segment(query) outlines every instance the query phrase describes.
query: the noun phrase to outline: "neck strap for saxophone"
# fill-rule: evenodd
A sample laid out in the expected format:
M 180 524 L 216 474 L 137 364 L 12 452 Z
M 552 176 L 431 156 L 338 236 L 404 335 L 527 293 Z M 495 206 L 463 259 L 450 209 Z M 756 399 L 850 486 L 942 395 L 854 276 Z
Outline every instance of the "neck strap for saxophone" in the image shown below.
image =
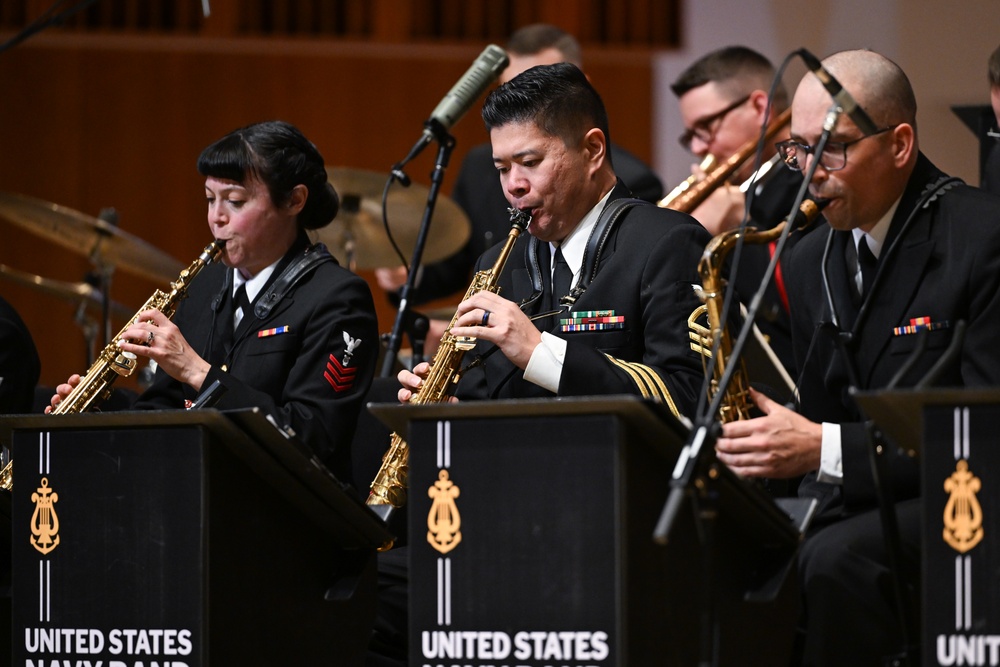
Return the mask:
M 572 308 L 575 303 L 585 292 L 596 275 L 603 250 L 612 231 L 628 210 L 637 205 L 651 205 L 648 201 L 632 198 L 619 198 L 609 202 L 602 211 L 598 220 L 591 231 L 583 257 L 581 275 L 568 295 L 559 296 L 559 305 L 567 309 Z M 541 297 L 543 289 L 543 278 L 538 255 L 543 244 L 532 236 L 527 247 L 533 294 L 524 302 L 529 305 Z
M 279 277 L 274 281 L 266 292 L 257 299 L 254 308 L 254 314 L 259 319 L 265 319 L 274 307 L 301 279 L 310 273 L 317 266 L 328 261 L 336 261 L 323 243 L 317 243 L 306 248 L 305 252 L 292 261 Z
M 265 319 L 271 311 L 298 282 L 320 264 L 329 261 L 336 261 L 323 244 L 319 243 L 307 247 L 288 262 L 280 274 L 256 300 L 254 307 L 254 314 L 257 319 Z M 202 356 L 208 355 L 213 346 L 216 333 L 217 312 L 225 296 L 231 292 L 232 278 L 232 271 L 226 271 L 226 276 L 222 288 L 213 300 L 210 307 L 213 313 L 213 324 Z

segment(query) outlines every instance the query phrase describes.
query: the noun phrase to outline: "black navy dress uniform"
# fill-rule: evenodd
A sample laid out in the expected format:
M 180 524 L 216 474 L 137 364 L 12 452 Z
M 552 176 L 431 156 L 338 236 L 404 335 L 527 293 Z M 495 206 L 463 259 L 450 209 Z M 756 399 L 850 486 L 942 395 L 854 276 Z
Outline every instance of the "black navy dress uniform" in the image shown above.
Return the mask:
M 875 482 L 869 460 L 868 430 L 850 394 L 852 363 L 859 390 L 886 388 L 913 353 L 922 327 L 928 339 L 921 359 L 899 381 L 898 388 L 913 387 L 945 352 L 961 319 L 968 325 L 959 358 L 940 377 L 937 386 L 984 387 L 1000 385 L 1000 360 L 996 340 L 1000 325 L 1000 199 L 945 176 L 921 154 L 894 216 L 871 278 L 861 299 L 846 258 L 854 241 L 852 232 L 825 229 L 810 234 L 795 247 L 788 262 L 799 278 L 789 287 L 796 361 L 803 372 L 800 412 L 813 421 L 841 424 L 843 484 L 819 482 L 815 473 L 806 476 L 798 494 L 819 500 L 819 514 L 799 556 L 809 624 L 824 631 L 810 634 L 803 665 L 856 665 L 853 656 L 889 653 L 900 646 L 896 611 L 889 602 L 890 571 L 887 565 L 877 507 Z M 903 549 L 902 571 L 916 575 L 919 555 L 920 485 L 918 463 L 876 432 L 874 438 L 888 449 L 889 484 L 895 501 Z M 852 614 L 852 628 L 869 627 L 874 631 L 846 636 L 838 631 L 846 614 Z M 846 361 L 832 332 L 837 329 L 849 335 L 850 359 Z
M 703 376 L 701 356 L 690 348 L 688 317 L 700 304 L 692 286 L 698 282 L 696 264 L 710 236 L 692 217 L 637 201 L 603 229 L 601 220 L 596 224 L 582 272 L 589 284 L 573 305 L 558 315 L 538 320 L 539 328 L 566 339 L 567 347 L 558 396 L 637 394 L 661 400 L 680 413 L 691 417 L 697 402 Z M 465 373 L 455 393 L 460 399 L 551 397 L 552 393 L 523 379 L 523 373 L 500 353 L 485 355 L 491 346 L 481 341 L 475 351 L 465 356 L 468 362 L 481 355 L 485 362 Z M 499 280 L 500 295 L 523 305 L 524 312 L 530 316 L 545 312 L 547 281 L 542 280 L 548 247 L 525 233 L 518 238 Z M 611 194 L 605 210 L 631 193 L 620 180 Z M 476 270 L 492 266 L 499 254 L 500 245 L 482 255 Z M 575 326 L 588 319 L 595 319 L 594 326 Z M 552 295 L 557 306 L 562 295 Z
M 358 417 L 373 376 L 379 347 L 373 300 L 367 282 L 338 264 L 322 244 L 311 246 L 303 233 L 283 258 L 234 331 L 231 342 L 226 341 L 227 318 L 232 318 L 232 269 L 216 264 L 208 266 L 193 282 L 187 299 L 182 302 L 174 319 L 190 345 L 212 365 L 202 389 L 218 380 L 224 391 L 215 407 L 221 409 L 256 407 L 273 416 L 281 426 L 291 428 L 341 480 L 350 479 L 350 446 Z M 178 409 L 197 398 L 198 392 L 158 371 L 150 388 L 140 396 L 136 408 Z

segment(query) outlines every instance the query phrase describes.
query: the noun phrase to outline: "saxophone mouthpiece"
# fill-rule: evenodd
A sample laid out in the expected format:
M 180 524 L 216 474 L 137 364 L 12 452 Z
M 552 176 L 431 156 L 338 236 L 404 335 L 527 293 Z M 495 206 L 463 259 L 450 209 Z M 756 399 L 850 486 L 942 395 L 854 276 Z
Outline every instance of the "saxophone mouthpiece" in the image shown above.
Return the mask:
M 530 224 L 532 218 L 530 209 L 525 210 L 509 206 L 508 211 L 510 215 L 510 224 L 522 231 Z
M 214 239 L 213 242 L 206 246 L 201 255 L 199 256 L 198 261 L 206 264 L 218 260 L 221 256 L 227 241 L 227 239 Z
M 791 222 L 793 230 L 802 228 L 810 224 L 826 206 L 830 200 L 818 198 L 814 199 L 810 198 L 803 201 Z

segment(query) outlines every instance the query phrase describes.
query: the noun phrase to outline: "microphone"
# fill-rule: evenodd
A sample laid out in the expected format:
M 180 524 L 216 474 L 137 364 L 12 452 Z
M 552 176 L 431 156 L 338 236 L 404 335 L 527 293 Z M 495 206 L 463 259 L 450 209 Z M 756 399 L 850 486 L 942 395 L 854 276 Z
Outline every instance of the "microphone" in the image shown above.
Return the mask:
M 835 101 L 841 108 L 863 132 L 866 136 L 875 134 L 878 130 L 868 115 L 856 102 L 849 92 L 843 88 L 839 81 L 830 74 L 817 58 L 806 49 L 800 48 L 797 52 L 807 66 L 820 81 Z
M 435 135 L 432 127 L 436 124 L 445 130 L 450 129 L 469 109 L 476 100 L 499 75 L 509 63 L 509 58 L 505 50 L 496 45 L 491 44 L 485 48 L 472 65 L 444 97 L 431 114 L 427 122 L 428 127 L 424 131 L 425 141 L 433 140 Z

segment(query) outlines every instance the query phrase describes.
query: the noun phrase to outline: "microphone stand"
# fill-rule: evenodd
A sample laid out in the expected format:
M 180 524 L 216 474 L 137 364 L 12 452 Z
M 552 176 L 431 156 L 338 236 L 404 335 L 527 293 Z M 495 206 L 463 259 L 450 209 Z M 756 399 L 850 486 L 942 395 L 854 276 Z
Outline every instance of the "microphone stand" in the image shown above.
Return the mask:
M 707 559 L 711 559 L 715 544 L 716 524 L 718 517 L 717 460 L 715 456 L 715 443 L 722 429 L 716 417 L 738 364 L 730 363 L 726 368 L 706 412 L 698 417 L 682 450 L 672 474 L 669 494 L 654 531 L 654 541 L 663 545 L 668 544 L 679 513 L 685 499 L 690 498 L 693 505 L 699 537 Z M 730 353 L 730 360 L 739 359 L 752 331 L 752 327 L 766 288 L 773 276 L 779 259 L 818 163 L 815 158 L 805 175 L 765 273 L 753 298 L 742 326 Z M 714 578 L 711 572 L 705 572 L 704 577 L 707 590 L 704 601 L 700 666 L 718 665 L 720 632 Z M 815 149 L 815 155 L 821 155 L 842 110 L 836 103 L 828 112 L 824 122 L 823 131 Z M 706 373 L 707 378 L 712 377 L 718 354 L 719 339 L 714 342 L 712 358 Z M 741 236 L 739 242 L 740 246 L 746 236 Z
M 393 373 L 394 364 L 401 346 L 402 336 L 409 319 L 410 295 L 414 288 L 439 191 L 456 142 L 454 138 L 439 121 L 432 119 L 425 124 L 439 145 L 435 165 L 431 175 L 431 182 L 421 224 L 413 251 L 406 282 L 402 288 L 398 309 L 393 328 L 389 337 L 380 377 L 390 377 Z M 393 167 L 392 176 L 404 183 L 410 182 L 401 168 L 414 157 L 429 143 L 426 131 L 404 160 Z
M 696 473 L 705 469 L 714 458 L 714 443 L 719 431 L 716 417 L 737 366 L 731 363 L 725 370 L 710 404 L 705 413 L 698 418 L 687 442 L 683 448 L 672 476 L 671 491 L 656 528 L 655 539 L 662 544 L 666 544 L 682 500 L 690 491 L 689 487 Z M 739 359 L 752 331 L 752 327 L 767 285 L 773 277 L 778 260 L 793 226 L 791 222 L 799 210 L 818 162 L 814 160 L 805 175 L 788 217 L 789 222 L 783 230 L 757 291 L 752 300 L 745 319 L 730 354 L 730 359 Z M 815 149 L 815 154 L 821 154 L 840 113 L 840 107 L 835 105 L 830 110 L 824 123 L 824 129 Z M 713 353 L 711 363 L 706 373 L 711 376 L 718 355 Z M 719 346 L 716 340 L 714 347 Z

